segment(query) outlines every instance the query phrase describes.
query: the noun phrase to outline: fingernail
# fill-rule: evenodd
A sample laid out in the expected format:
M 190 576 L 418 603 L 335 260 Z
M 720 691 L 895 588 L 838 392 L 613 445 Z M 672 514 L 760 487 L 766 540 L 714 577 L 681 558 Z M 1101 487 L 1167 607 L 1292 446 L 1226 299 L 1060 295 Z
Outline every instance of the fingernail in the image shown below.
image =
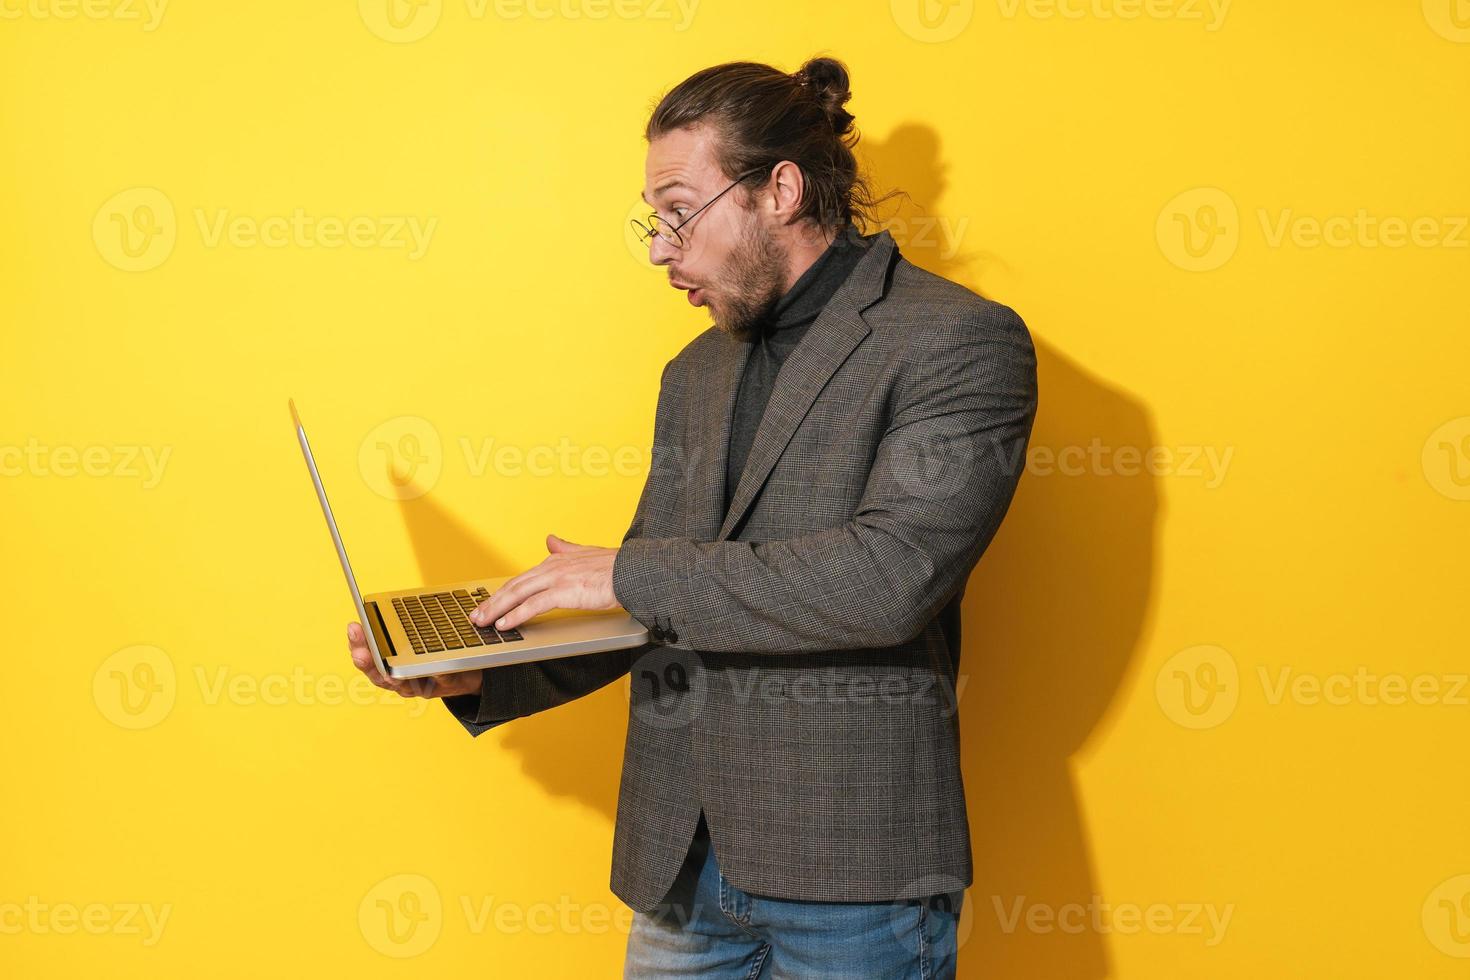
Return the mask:
M 505 628 L 506 624 L 506 620 L 505 617 L 501 617 L 496 623 L 497 628 Z

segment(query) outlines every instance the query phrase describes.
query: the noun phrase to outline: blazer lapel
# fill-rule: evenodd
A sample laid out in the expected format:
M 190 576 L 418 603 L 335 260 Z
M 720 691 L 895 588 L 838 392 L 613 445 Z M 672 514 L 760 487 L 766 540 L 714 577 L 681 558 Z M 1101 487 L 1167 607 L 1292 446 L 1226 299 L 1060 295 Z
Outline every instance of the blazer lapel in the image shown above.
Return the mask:
M 720 333 L 722 341 L 712 362 L 700 373 L 701 379 L 698 406 L 691 414 L 696 425 L 690 460 L 680 462 L 686 466 L 692 492 L 690 533 L 695 541 L 713 540 L 722 519 L 729 442 L 737 389 L 753 345 Z
M 823 387 L 870 330 L 860 312 L 882 295 L 888 268 L 896 246 L 887 230 L 874 235 L 870 249 L 825 307 L 779 370 L 747 458 L 746 464 L 715 540 L 725 540 L 738 524 Z M 704 514 L 718 514 L 723 502 L 724 481 L 735 393 L 752 345 L 737 341 L 742 350 L 723 358 L 706 406 L 705 433 L 717 433 L 712 465 L 706 470 L 700 487 Z

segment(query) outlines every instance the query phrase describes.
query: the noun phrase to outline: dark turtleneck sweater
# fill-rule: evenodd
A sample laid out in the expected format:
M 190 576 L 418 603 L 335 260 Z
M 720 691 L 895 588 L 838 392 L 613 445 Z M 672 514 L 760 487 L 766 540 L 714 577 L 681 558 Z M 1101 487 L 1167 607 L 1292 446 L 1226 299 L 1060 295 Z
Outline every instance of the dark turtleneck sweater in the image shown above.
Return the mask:
M 754 339 L 738 389 L 729 442 L 724 503 L 727 513 L 778 373 L 786 359 L 801 342 L 809 328 L 870 247 L 871 241 L 861 237 L 855 226 L 837 235 L 829 246 L 780 299 L 770 315 L 760 325 L 758 336 Z

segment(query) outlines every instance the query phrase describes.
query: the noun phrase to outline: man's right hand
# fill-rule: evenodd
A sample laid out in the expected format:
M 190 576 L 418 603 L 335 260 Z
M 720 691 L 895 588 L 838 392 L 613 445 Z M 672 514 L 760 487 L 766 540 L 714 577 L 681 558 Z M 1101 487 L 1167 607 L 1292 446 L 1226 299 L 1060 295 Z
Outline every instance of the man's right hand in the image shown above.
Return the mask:
M 386 676 L 378 669 L 367 643 L 363 627 L 359 623 L 353 622 L 348 625 L 349 650 L 354 664 L 378 687 L 396 692 L 402 697 L 442 698 L 457 695 L 481 693 L 484 670 L 474 670 L 402 680 Z

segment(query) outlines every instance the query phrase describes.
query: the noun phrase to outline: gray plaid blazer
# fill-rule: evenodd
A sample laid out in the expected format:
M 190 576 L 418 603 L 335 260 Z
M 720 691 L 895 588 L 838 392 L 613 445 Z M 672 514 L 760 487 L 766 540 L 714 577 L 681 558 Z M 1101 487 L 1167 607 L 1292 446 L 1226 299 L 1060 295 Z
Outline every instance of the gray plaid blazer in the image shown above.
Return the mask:
M 867 237 L 871 247 L 786 360 L 776 380 L 728 513 L 721 513 L 732 408 L 750 346 L 710 326 L 664 367 L 656 409 L 652 468 L 614 565 L 613 587 L 621 605 L 651 630 L 652 642 L 629 650 L 490 669 L 481 694 L 447 699 L 448 707 L 472 734 L 577 698 L 631 673 L 631 702 L 612 856 L 611 889 L 634 910 L 650 911 L 664 898 L 682 864 L 703 808 L 724 876 L 751 894 L 815 901 L 884 901 L 959 891 L 971 882 L 972 864 L 959 755 L 955 684 L 959 653 L 959 603 L 966 580 L 1006 513 L 1022 470 L 1037 403 L 1034 349 L 1027 329 L 1015 312 L 909 263 L 886 231 Z

